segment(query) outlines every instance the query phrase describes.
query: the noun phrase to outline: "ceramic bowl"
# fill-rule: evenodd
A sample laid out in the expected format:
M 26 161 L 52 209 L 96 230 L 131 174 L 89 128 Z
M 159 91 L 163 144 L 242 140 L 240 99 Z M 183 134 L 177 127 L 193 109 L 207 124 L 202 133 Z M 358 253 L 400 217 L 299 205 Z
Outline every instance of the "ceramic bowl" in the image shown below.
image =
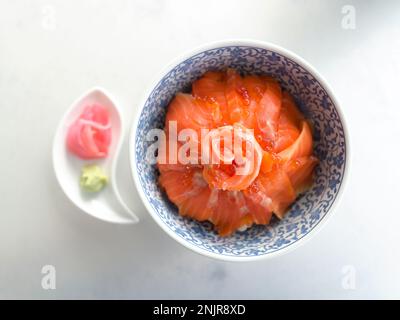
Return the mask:
M 342 192 L 348 169 L 349 155 L 348 137 L 342 113 L 332 91 L 326 82 L 315 69 L 297 55 L 275 45 L 258 41 L 233 40 L 209 44 L 191 51 L 171 64 L 158 78 L 139 107 L 138 114 L 131 131 L 130 152 L 133 176 L 139 193 L 146 207 L 154 219 L 163 230 L 179 243 L 196 252 L 212 258 L 235 261 L 245 261 L 277 256 L 294 248 L 308 239 L 321 227 L 330 215 Z M 208 70 L 223 70 L 229 67 L 234 68 L 244 74 L 268 74 L 278 79 L 282 87 L 293 95 L 299 107 L 312 124 L 314 136 L 314 152 L 320 161 L 315 173 L 315 180 L 312 188 L 297 199 L 283 220 L 274 219 L 269 226 L 254 226 L 243 232 L 238 232 L 228 237 L 221 237 L 214 231 L 210 223 L 202 223 L 180 216 L 175 206 L 170 202 L 157 183 L 158 175 L 157 168 L 146 161 L 146 149 L 152 143 L 145 140 L 146 133 L 153 128 L 162 128 L 167 106 L 177 92 L 190 90 L 191 83 Z

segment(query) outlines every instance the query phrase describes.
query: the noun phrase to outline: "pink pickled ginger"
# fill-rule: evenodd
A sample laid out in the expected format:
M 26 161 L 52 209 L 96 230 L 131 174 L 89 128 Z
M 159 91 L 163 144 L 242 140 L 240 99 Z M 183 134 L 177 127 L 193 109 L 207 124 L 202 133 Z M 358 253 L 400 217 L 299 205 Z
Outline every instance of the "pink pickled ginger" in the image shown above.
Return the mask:
M 111 126 L 108 112 L 106 108 L 97 104 L 87 106 L 79 117 L 69 128 L 67 136 L 67 147 L 70 152 L 83 159 L 90 159 L 105 158 L 108 154 L 108 149 L 111 142 Z

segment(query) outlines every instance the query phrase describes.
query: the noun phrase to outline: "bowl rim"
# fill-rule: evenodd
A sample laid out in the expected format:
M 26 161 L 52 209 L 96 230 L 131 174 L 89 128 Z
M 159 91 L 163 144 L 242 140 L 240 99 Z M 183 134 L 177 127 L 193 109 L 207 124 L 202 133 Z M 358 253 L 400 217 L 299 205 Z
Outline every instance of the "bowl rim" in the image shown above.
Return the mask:
M 185 247 L 201 255 L 219 260 L 240 262 L 270 259 L 287 253 L 301 246 L 317 234 L 326 223 L 336 209 L 341 200 L 347 182 L 350 162 L 350 148 L 349 135 L 345 118 L 339 103 L 330 86 L 326 80 L 321 76 L 319 72 L 300 56 L 275 44 L 269 42 L 251 39 L 229 39 L 210 42 L 199 46 L 187 51 L 171 61 L 162 69 L 150 83 L 149 87 L 145 92 L 139 104 L 129 135 L 129 164 L 131 168 L 131 174 L 137 191 L 145 207 L 157 224 L 173 239 Z M 224 255 L 208 251 L 198 247 L 186 241 L 166 226 L 148 201 L 141 185 L 136 167 L 136 136 L 140 117 L 146 102 L 154 89 L 163 77 L 167 75 L 173 68 L 189 58 L 208 50 L 229 46 L 245 46 L 259 48 L 269 50 L 280 54 L 292 60 L 297 63 L 312 75 L 322 86 L 332 101 L 339 116 L 343 129 L 345 144 L 345 157 L 343 178 L 336 196 L 329 210 L 317 224 L 306 234 L 291 244 L 279 250 L 269 253 L 253 256 L 238 256 Z

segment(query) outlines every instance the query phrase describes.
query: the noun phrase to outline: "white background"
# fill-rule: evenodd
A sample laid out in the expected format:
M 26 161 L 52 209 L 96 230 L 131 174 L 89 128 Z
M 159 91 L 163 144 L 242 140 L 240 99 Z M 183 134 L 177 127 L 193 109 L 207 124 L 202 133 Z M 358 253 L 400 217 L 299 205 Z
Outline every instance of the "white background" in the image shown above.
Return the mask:
M 87 0 L 61 1 L 0 0 L 0 298 L 238 298 L 400 298 L 400 190 L 399 186 L 400 90 L 400 1 L 245 1 L 129 0 L 91 1 Z M 154 222 L 136 196 L 129 170 L 128 146 L 125 142 L 119 168 L 119 178 L 125 200 L 140 214 L 141 223 L 135 226 L 117 226 L 98 221 L 82 213 L 67 200 L 56 182 L 51 163 L 51 143 L 57 124 L 67 107 L 82 93 L 94 85 L 104 86 L 121 101 L 126 122 L 130 124 L 144 92 L 157 74 L 167 63 L 184 52 L 207 42 L 228 38 L 250 38 L 273 42 L 295 52 L 310 62 L 328 80 L 342 105 L 349 127 L 352 150 L 352 164 L 348 182 L 342 201 L 326 226 L 306 244 L 282 257 L 251 263 L 230 263 L 212 260 L 193 253 L 172 240 Z M 48 264 L 55 265 L 57 273 L 56 290 L 42 290 L 41 285 L 41 267 Z M 353 5 L 356 11 L 356 29 L 342 29 L 343 5 Z M 349 264 L 355 271 L 355 289 L 347 290 L 344 272 Z

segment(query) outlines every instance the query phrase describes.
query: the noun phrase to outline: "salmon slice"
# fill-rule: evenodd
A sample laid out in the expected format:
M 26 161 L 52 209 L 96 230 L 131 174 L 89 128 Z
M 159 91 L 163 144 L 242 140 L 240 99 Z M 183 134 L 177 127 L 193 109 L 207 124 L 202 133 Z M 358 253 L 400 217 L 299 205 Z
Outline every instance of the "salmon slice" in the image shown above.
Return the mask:
M 215 225 L 218 232 L 221 236 L 228 236 L 240 227 L 250 221 L 248 216 L 249 212 L 244 195 L 239 191 L 220 191 L 220 195 L 218 205 L 215 210 L 215 214 L 210 218 Z
M 309 124 L 305 121 L 302 121 L 301 132 L 297 139 L 289 147 L 278 153 L 279 157 L 285 162 L 289 160 L 295 159 L 300 157 L 309 156 L 312 154 L 313 145 L 312 134 Z
M 250 212 L 250 216 L 252 217 L 252 221 L 257 224 L 268 224 L 272 216 L 272 201 L 267 195 L 264 187 L 259 179 L 256 179 L 251 186 L 247 189 L 242 192 L 245 196 L 247 205 Z
M 254 101 L 258 104 L 261 99 L 266 89 L 266 80 L 259 76 L 255 75 L 252 75 L 244 77 L 243 82 L 243 83 L 247 90 L 250 98 L 250 100 Z
M 274 146 L 274 151 L 279 153 L 281 151 L 287 148 L 294 143 L 300 134 L 300 130 L 301 122 L 304 118 L 300 112 L 297 108 L 293 99 L 288 92 L 284 91 L 282 95 L 282 103 L 280 115 L 279 117 L 278 128 L 276 139 Z
M 282 96 L 282 108 L 281 112 L 284 113 L 289 121 L 290 122 L 296 126 L 299 127 L 304 119 L 304 117 L 300 111 L 297 107 L 295 102 L 292 96 L 287 91 L 283 91 Z
M 166 134 L 174 141 L 178 141 L 177 146 L 173 152 L 169 148 L 167 154 L 172 154 L 176 160 L 178 150 L 184 151 L 178 147 L 186 145 L 191 150 L 195 150 L 197 161 L 193 163 L 195 164 L 199 163 L 201 130 L 204 129 L 211 129 L 220 123 L 221 117 L 220 110 L 218 104 L 211 102 L 195 98 L 191 95 L 178 93 L 171 102 L 166 116 L 165 127 Z M 183 136 L 185 128 L 187 136 Z M 194 147 L 189 147 L 189 144 L 185 143 L 188 142 Z M 173 127 L 175 131 L 171 131 Z
M 279 168 L 274 170 L 267 174 L 260 174 L 257 179 L 258 187 L 265 196 L 270 199 L 271 203 L 270 204 L 271 211 L 279 218 L 282 219 L 284 215 L 291 203 L 295 200 L 296 196 L 295 190 L 293 189 L 292 184 L 288 176 L 284 170 Z
M 280 86 L 278 82 L 272 79 L 268 78 L 265 80 L 266 88 L 263 95 L 258 104 L 258 107 L 256 112 L 257 122 L 257 126 L 260 135 L 263 141 L 271 144 L 275 141 L 278 128 L 279 117 L 281 108 L 282 100 L 282 94 Z
M 312 174 L 315 167 L 318 163 L 318 159 L 313 156 L 308 157 L 303 157 L 293 160 L 287 162 L 284 167 L 285 172 L 286 172 L 297 195 L 307 190 L 312 184 L 313 180 L 313 176 Z
M 217 104 L 220 113 L 219 116 L 219 125 L 223 125 L 228 124 L 229 114 L 227 108 L 227 103 L 225 95 L 226 81 L 226 75 L 224 72 L 210 71 L 205 73 L 202 77 L 195 81 L 192 85 L 192 95 L 197 98 L 201 99 L 206 102 L 213 104 Z
M 232 69 L 228 69 L 226 75 L 225 97 L 226 97 L 228 115 L 230 124 L 240 123 L 249 116 L 249 112 L 248 107 L 250 103 L 249 95 L 243 81 L 242 77 L 236 71 Z
M 219 123 L 220 117 L 219 106 L 216 104 L 206 102 L 199 99 L 195 99 L 192 95 L 186 94 L 178 93 L 170 103 L 166 117 L 165 125 L 167 130 L 168 130 L 171 121 L 176 121 L 178 133 L 179 132 L 184 129 L 190 128 L 199 131 L 203 128 L 212 128 Z
M 159 178 L 159 183 L 165 190 L 170 200 L 175 203 L 178 207 L 183 204 L 186 200 L 191 198 L 197 196 L 200 191 L 204 188 L 208 188 L 208 184 L 204 180 L 201 173 L 201 169 L 188 167 L 184 170 L 169 170 L 163 171 Z
M 213 204 L 210 202 L 212 198 L 212 191 L 202 177 L 201 170 L 194 168 L 187 168 L 186 170 L 180 171 L 163 171 L 158 179 L 161 186 L 166 192 L 168 197 L 178 208 L 180 215 L 189 217 L 201 221 L 209 220 L 213 217 L 214 208 L 219 204 L 217 197 Z
M 265 208 L 265 212 L 269 214 L 268 217 L 271 218 L 269 213 L 273 212 L 278 218 L 282 219 L 289 206 L 296 198 L 296 193 L 288 176 L 284 170 L 278 168 L 266 174 L 261 173 L 250 187 L 246 190 L 244 192 L 248 198 Z M 257 222 L 256 218 L 261 219 L 257 216 L 254 220 Z
M 192 85 L 192 95 L 199 98 L 204 100 L 218 103 L 221 110 L 226 111 L 227 103 L 226 104 L 225 91 L 226 82 L 225 79 L 225 73 L 223 72 L 210 71 L 205 73 L 202 77 L 195 81 Z M 226 113 L 226 117 L 228 117 L 227 111 Z
M 220 144 L 219 156 L 218 163 L 214 164 L 205 164 L 203 172 L 203 176 L 210 186 L 217 189 L 235 191 L 245 190 L 254 180 L 258 176 L 263 156 L 261 148 L 254 137 L 250 132 L 246 132 L 244 127 L 237 124 L 233 126 L 223 126 L 211 132 L 211 140 L 214 141 L 226 136 L 232 143 L 231 147 Z M 228 160 L 224 152 L 225 148 L 228 149 L 226 153 L 230 155 Z M 248 155 L 245 150 L 248 146 Z M 235 141 L 241 141 L 241 143 L 235 143 Z
M 280 159 L 273 153 L 267 151 L 263 151 L 263 155 L 260 170 L 264 173 L 268 173 L 274 169 L 274 167 L 275 167 L 280 164 Z
M 184 171 L 163 171 L 159 179 L 160 184 L 166 192 L 168 197 L 178 208 L 181 215 L 201 221 L 209 220 L 213 222 L 217 230 L 221 236 L 226 236 L 230 234 L 242 225 L 249 223 L 249 219 L 244 217 L 249 213 L 245 198 L 241 192 L 235 192 L 215 190 L 211 190 L 208 185 L 202 178 L 201 171 L 191 168 Z
M 210 207 L 205 206 L 210 198 L 211 192 L 210 188 L 206 185 L 204 188 L 200 188 L 195 197 L 196 198 L 189 198 L 184 201 L 179 208 L 179 211 L 182 216 L 186 216 L 197 220 L 198 221 L 204 221 L 209 220 L 212 216 L 213 212 L 213 208 L 208 208 Z
M 177 171 L 183 171 L 187 170 L 188 166 L 202 169 L 200 158 L 200 144 L 194 139 L 193 146 L 186 154 L 186 159 L 190 162 L 181 162 L 182 158 L 180 157 L 180 153 L 183 149 L 183 142 L 177 141 L 170 143 L 169 138 L 170 134 L 166 131 L 166 137 L 165 141 L 160 141 L 158 148 L 157 162 L 157 166 L 160 172 L 172 170 Z
M 251 75 L 243 78 L 243 83 L 248 93 L 250 101 L 249 106 L 249 113 L 246 119 L 242 119 L 241 123 L 248 128 L 253 128 L 253 129 L 257 127 L 257 117 L 256 117 L 259 106 L 259 103 L 266 89 L 266 81 L 262 77 L 255 75 Z M 260 142 L 263 141 L 261 135 L 257 140 Z

